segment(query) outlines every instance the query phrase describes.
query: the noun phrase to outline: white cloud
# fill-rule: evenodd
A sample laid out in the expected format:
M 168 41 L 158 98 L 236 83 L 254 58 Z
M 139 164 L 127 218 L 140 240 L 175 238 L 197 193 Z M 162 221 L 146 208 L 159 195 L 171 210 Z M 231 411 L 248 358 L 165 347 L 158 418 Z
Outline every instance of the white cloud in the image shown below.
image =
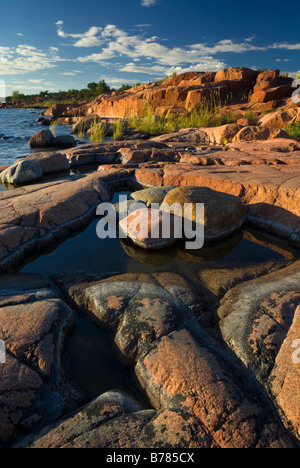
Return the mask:
M 42 70 L 56 67 L 58 62 L 63 60 L 57 55 L 57 48 L 51 48 L 46 51 L 42 51 L 31 45 L 22 44 L 16 47 L 0 47 L 0 75 L 23 74 Z
M 141 5 L 145 7 L 149 7 L 154 6 L 157 4 L 157 0 L 142 0 L 142 1 Z
M 169 48 L 159 42 L 156 36 L 146 38 L 141 35 L 131 35 L 113 25 L 108 25 L 101 31 L 101 38 L 103 41 L 103 47 L 99 52 L 84 56 L 80 56 L 77 60 L 82 63 L 86 63 L 90 62 L 99 63 L 110 59 L 129 58 L 131 62 L 121 65 L 120 71 L 124 71 L 140 73 L 148 73 L 154 75 L 158 73 L 164 73 L 171 69 L 187 69 L 194 63 L 194 68 L 205 70 L 217 70 L 226 65 L 224 61 L 214 59 L 212 55 L 220 51 L 224 52 L 233 49 L 239 52 L 254 47 L 250 44 L 235 44 L 229 40 L 220 41 L 216 46 L 209 47 L 202 44 L 197 44 L 189 46 Z M 141 66 L 131 63 L 143 60 L 151 60 L 154 64 L 150 67 Z
M 125 31 L 112 24 L 101 27 L 93 26 L 83 33 L 69 33 L 64 30 L 64 21 L 60 20 L 56 23 L 58 36 L 70 40 L 69 45 L 79 48 L 94 47 L 99 48 L 92 54 L 78 56 L 77 61 L 81 63 L 97 63 L 106 67 L 112 66 L 119 71 L 130 73 L 142 73 L 150 75 L 163 75 L 175 72 L 179 73 L 187 71 L 216 71 L 227 66 L 224 58 L 224 54 L 232 53 L 239 54 L 254 52 L 263 52 L 274 49 L 283 50 L 300 50 L 300 44 L 276 43 L 264 46 L 254 44 L 255 36 L 248 37 L 241 41 L 235 41 L 229 38 L 223 39 L 216 43 L 199 43 L 177 47 L 168 47 L 164 39 L 155 36 L 147 37 L 141 30 L 136 34 L 129 31 Z M 156 4 L 157 0 L 143 0 L 144 7 Z M 73 71 L 66 71 L 64 75 L 72 77 Z M 148 27 L 147 23 L 138 27 Z
M 22 33 L 16 33 L 16 35 L 21 37 L 25 35 Z
M 287 63 L 293 61 L 290 59 L 276 59 L 276 62 L 280 63 L 279 62 Z
M 56 23 L 57 27 L 58 25 L 57 32 L 58 36 L 64 38 L 69 38 L 78 39 L 74 42 L 73 46 L 78 47 L 91 47 L 100 46 L 103 41 L 98 37 L 98 33 L 103 29 L 101 28 L 92 26 L 89 30 L 82 34 L 66 33 L 63 29 L 64 22 L 61 20 Z
M 13 85 L 7 84 L 7 86 L 6 87 L 12 91 L 15 90 L 27 92 L 33 92 L 31 91 L 38 92 L 44 89 L 42 86 L 37 86 L 39 85 L 34 86 L 30 86 L 25 84 L 15 83 L 11 84 Z M 55 91 L 55 88 L 53 87 L 48 87 L 48 91 Z
M 291 50 L 300 50 L 300 43 L 295 44 L 283 43 L 276 43 L 271 46 L 270 47 L 270 48 L 275 49 L 280 49 Z
M 37 84 L 45 82 L 44 81 L 44 79 L 33 79 L 29 80 L 30 83 L 34 83 Z
M 77 70 L 72 70 L 74 71 L 66 72 L 62 72 L 61 75 L 68 76 L 76 76 L 76 75 L 84 72 Z
M 102 76 L 98 79 L 104 79 L 106 83 L 107 83 L 112 86 L 118 85 L 120 86 L 123 84 L 132 84 L 132 85 L 136 84 L 137 80 L 135 79 L 129 79 L 120 77 L 108 76 Z

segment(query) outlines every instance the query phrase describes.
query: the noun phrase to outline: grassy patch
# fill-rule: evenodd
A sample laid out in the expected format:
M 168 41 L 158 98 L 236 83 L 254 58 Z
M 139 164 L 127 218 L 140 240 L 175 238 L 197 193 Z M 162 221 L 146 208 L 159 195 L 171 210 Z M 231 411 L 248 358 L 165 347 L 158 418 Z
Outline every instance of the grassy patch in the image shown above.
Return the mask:
M 103 142 L 107 134 L 107 128 L 105 124 L 101 123 L 99 123 L 91 128 L 90 137 L 91 141 L 96 142 Z
M 285 130 L 287 131 L 292 138 L 296 139 L 300 139 L 300 122 L 296 122 L 287 126 Z
M 112 124 L 113 134 L 113 136 L 114 140 L 119 141 L 117 140 L 122 140 L 124 132 L 125 126 L 124 122 L 121 120 L 117 120 L 116 122 Z
M 198 107 L 192 111 L 177 115 L 173 115 L 168 117 L 161 117 L 154 114 L 151 106 L 147 105 L 144 114 L 140 117 L 136 117 L 129 119 L 129 127 L 134 128 L 139 132 L 145 132 L 153 136 L 174 132 L 174 129 L 181 128 L 215 127 L 236 122 L 233 112 L 227 111 L 222 113 L 222 107 L 220 102 L 216 99 L 202 101 Z

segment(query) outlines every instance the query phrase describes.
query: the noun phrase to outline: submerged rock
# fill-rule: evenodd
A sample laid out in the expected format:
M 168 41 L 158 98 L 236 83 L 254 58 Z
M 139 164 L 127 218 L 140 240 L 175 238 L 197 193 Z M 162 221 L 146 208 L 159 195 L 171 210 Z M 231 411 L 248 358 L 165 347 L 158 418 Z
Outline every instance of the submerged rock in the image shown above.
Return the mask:
M 24 160 L 15 164 L 11 166 L 5 170 L 0 174 L 0 179 L 1 183 L 6 184 L 22 185 L 28 183 L 41 179 L 43 175 L 43 171 L 40 164 L 35 161 Z

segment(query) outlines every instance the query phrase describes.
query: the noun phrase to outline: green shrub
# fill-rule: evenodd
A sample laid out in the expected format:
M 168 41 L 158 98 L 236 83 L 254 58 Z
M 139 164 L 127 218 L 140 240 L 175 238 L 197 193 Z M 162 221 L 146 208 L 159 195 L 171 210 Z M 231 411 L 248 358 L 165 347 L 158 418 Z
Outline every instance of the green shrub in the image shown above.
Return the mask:
M 286 130 L 292 138 L 296 139 L 300 139 L 300 122 L 296 122 L 291 124 L 286 127 Z

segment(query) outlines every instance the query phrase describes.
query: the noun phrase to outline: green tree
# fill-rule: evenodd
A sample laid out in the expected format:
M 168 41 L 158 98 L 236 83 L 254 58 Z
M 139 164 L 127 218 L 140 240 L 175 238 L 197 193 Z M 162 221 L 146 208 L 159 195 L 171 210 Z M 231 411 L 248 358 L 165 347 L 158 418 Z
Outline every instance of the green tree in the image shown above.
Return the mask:
M 25 101 L 26 98 L 24 94 L 22 94 L 18 91 L 13 91 L 11 98 L 12 101 L 20 102 Z
M 133 87 L 128 84 L 122 84 L 122 86 L 117 90 L 120 92 L 122 92 L 128 90 L 132 88 Z
M 106 93 L 111 91 L 111 89 L 104 80 L 100 80 L 97 84 L 97 92 L 99 93 L 98 95 Z

